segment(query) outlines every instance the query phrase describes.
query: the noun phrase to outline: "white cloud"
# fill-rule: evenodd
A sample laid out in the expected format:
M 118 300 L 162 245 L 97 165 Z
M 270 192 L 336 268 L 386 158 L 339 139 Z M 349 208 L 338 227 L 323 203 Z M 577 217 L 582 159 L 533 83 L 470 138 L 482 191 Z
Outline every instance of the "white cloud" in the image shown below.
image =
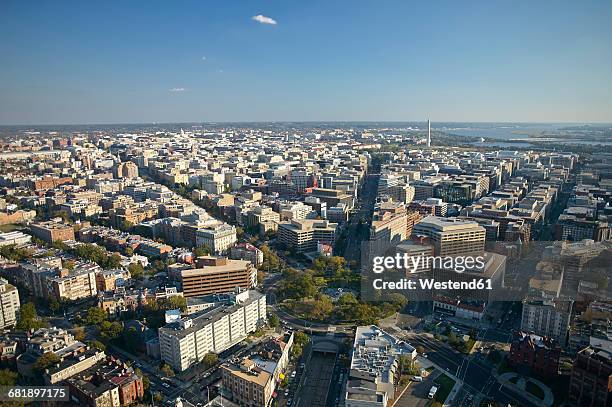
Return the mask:
M 172 92 L 185 92 L 186 90 L 185 88 L 181 87 L 173 87 L 175 88 L 170 88 L 169 91 Z
M 269 17 L 259 14 L 260 15 L 253 16 L 252 19 L 253 20 L 258 22 L 262 24 L 276 25 L 277 23 L 277 21 Z
M 202 56 L 201 60 L 202 59 L 204 61 L 207 59 L 206 56 Z

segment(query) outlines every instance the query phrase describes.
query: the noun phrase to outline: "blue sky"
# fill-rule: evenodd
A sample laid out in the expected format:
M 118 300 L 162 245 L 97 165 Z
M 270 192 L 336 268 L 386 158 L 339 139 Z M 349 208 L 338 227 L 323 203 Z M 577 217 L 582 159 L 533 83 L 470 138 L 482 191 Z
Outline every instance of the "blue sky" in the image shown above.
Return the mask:
M 2 1 L 0 13 L 0 124 L 167 122 L 195 121 L 342 120 L 385 120 L 494 121 L 612 122 L 612 1 L 590 1 L 331 1 L 62 1 Z

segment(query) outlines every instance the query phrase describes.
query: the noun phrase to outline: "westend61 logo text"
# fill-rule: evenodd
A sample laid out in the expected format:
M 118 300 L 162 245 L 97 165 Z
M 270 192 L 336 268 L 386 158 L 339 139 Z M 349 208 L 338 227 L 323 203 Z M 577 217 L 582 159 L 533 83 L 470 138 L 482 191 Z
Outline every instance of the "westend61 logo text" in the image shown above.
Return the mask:
M 453 270 L 458 273 L 462 273 L 467 270 L 472 271 L 482 271 L 485 267 L 485 258 L 482 256 L 458 256 L 454 257 L 448 256 L 443 257 L 437 256 L 426 256 L 424 255 L 412 256 L 406 253 L 398 253 L 394 256 L 378 256 L 373 258 L 373 272 L 377 274 L 383 273 L 386 270 L 407 270 L 411 273 L 416 273 L 425 269 L 440 269 Z

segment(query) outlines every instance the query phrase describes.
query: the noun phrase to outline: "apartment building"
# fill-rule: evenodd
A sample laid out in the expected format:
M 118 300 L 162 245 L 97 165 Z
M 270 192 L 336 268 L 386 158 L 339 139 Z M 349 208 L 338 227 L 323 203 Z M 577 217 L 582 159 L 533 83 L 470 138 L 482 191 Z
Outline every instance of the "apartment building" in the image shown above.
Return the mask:
M 287 247 L 295 249 L 297 253 L 311 252 L 317 250 L 317 243 L 334 243 L 337 224 L 324 220 L 296 219 L 290 221 L 278 223 L 278 241 Z
M 585 407 L 609 406 L 612 402 L 612 347 L 609 341 L 604 342 L 594 342 L 588 347 L 579 352 L 573 364 L 569 388 L 568 402 L 570 406 Z
M 113 165 L 113 175 L 116 179 L 127 178 L 138 178 L 138 167 L 135 163 L 131 162 L 121 162 Z
M 573 301 L 534 300 L 524 300 L 523 307 L 521 325 L 522 330 L 528 332 L 533 332 L 538 335 L 552 338 L 562 346 L 566 346 L 570 324 L 571 314 Z
M 26 351 L 17 357 L 17 371 L 23 376 L 29 378 L 33 378 L 37 373 L 33 368 L 36 361 L 42 354 L 49 352 L 53 353 L 59 357 L 60 362 L 48 368 L 43 374 L 43 379 L 47 385 L 57 383 L 83 371 L 94 365 L 105 357 L 105 353 L 89 347 L 83 343 L 75 340 L 73 336 L 67 331 L 60 328 L 42 328 L 35 331 L 29 336 L 25 345 Z
M 57 299 L 64 299 L 73 300 L 95 296 L 97 293 L 96 274 L 96 270 L 85 268 L 80 268 L 71 271 L 64 269 L 59 270 L 56 275 L 47 277 L 47 282 L 50 295 Z
M 272 208 L 265 206 L 256 206 L 249 210 L 246 214 L 246 222 L 245 222 L 248 227 L 257 227 L 261 224 L 268 222 L 280 222 L 280 214 L 272 210 Z
M 56 220 L 51 221 L 35 223 L 30 224 L 30 229 L 33 236 L 46 242 L 51 243 L 57 241 L 62 241 L 75 240 L 75 236 L 73 227 Z
M 20 306 L 19 294 L 17 288 L 9 283 L 6 279 L 0 277 L 0 329 L 4 329 L 12 327 L 17 323 L 17 316 Z
M 71 401 L 82 406 L 97 406 L 120 407 L 129 405 L 141 400 L 144 396 L 144 385 L 141 377 L 136 374 L 132 368 L 126 365 L 121 361 L 111 357 L 107 357 L 106 359 L 84 371 L 68 379 L 66 383 L 68 385 Z
M 230 400 L 242 406 L 263 407 L 271 405 L 277 385 L 281 380 L 281 374 L 288 365 L 289 353 L 293 343 L 293 332 L 277 338 L 272 338 L 257 346 L 250 357 L 244 359 L 240 362 L 228 362 L 221 367 L 222 382 L 224 390 L 229 393 Z
M 137 249 L 142 255 L 150 257 L 159 257 L 171 251 L 172 251 L 172 246 L 162 243 L 157 242 L 152 240 L 145 240 L 139 244 Z
M 204 257 L 196 259 L 196 264 L 202 268 L 181 270 L 181 278 L 183 293 L 184 297 L 191 297 L 211 294 L 226 293 L 234 290 L 238 287 L 244 290 L 248 290 L 257 286 L 257 269 L 253 267 L 250 261 L 244 260 L 231 260 L 226 258 Z
M 187 317 L 159 328 L 159 337 L 161 358 L 177 371 L 183 371 L 192 365 L 201 361 L 206 354 L 210 352 L 219 353 L 239 342 L 265 322 L 266 318 L 266 295 L 250 289 L 233 295 L 229 303 L 216 306 L 193 318 Z

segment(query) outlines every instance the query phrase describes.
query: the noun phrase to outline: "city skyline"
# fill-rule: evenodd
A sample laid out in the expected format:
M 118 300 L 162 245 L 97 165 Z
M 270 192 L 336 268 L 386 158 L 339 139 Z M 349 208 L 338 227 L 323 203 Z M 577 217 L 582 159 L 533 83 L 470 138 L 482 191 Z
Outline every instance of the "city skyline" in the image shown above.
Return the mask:
M 409 122 L 431 117 L 434 122 L 612 123 L 612 85 L 608 79 L 612 58 L 607 51 L 612 34 L 609 22 L 612 6 L 605 2 L 593 1 L 584 3 L 521 3 L 504 6 L 480 2 L 456 4 L 448 2 L 434 4 L 394 3 L 384 7 L 369 3 L 312 3 L 288 6 L 280 1 L 261 4 L 234 2 L 231 7 L 193 2 L 177 7 L 161 4 L 145 6 L 141 3 L 97 5 L 64 2 L 52 6 L 25 2 L 8 2 L 0 19 L 0 34 L 10 40 L 0 43 L 5 62 L 0 70 L 0 125 L 85 124 L 215 122 Z

